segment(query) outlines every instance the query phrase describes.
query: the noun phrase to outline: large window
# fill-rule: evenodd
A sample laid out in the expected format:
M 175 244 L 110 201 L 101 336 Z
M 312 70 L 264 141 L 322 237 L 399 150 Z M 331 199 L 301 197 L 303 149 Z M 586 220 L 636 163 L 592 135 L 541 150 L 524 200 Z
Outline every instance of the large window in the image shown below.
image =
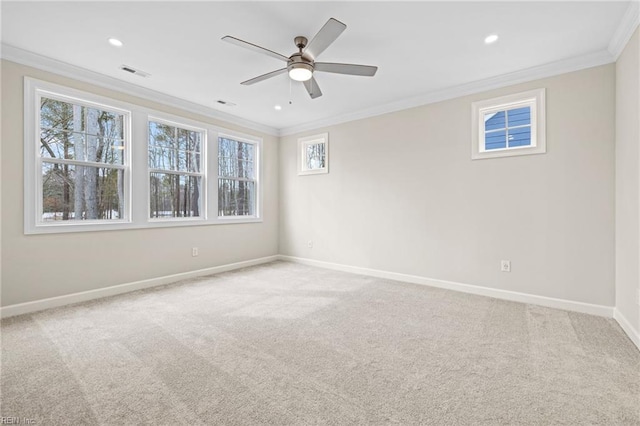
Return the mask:
M 201 217 L 202 188 L 204 176 L 202 165 L 202 149 L 204 137 L 204 130 L 190 129 L 153 119 L 149 123 L 149 143 L 148 147 L 149 157 L 150 183 L 150 218 Z
M 545 93 L 544 89 L 535 90 L 472 103 L 473 134 L 472 143 L 472 158 L 476 159 L 542 153 L 546 152 L 544 115 L 545 111 Z
M 245 141 L 221 135 L 218 140 L 218 213 L 219 217 L 257 216 L 257 173 L 258 143 L 251 141 Z
M 129 119 L 128 114 L 105 106 L 98 106 L 51 94 L 42 94 L 39 98 L 39 150 L 37 154 L 37 167 L 40 171 L 38 190 L 40 194 L 37 204 L 40 222 L 77 221 L 109 221 L 126 219 L 127 201 L 125 194 L 125 171 L 128 165 L 126 131 Z
M 138 228 L 205 225 L 262 221 L 260 211 L 262 201 L 260 179 L 262 139 L 220 128 L 209 124 L 96 95 L 56 84 L 25 77 L 24 92 L 25 109 L 24 182 L 24 230 L 25 234 L 95 231 Z

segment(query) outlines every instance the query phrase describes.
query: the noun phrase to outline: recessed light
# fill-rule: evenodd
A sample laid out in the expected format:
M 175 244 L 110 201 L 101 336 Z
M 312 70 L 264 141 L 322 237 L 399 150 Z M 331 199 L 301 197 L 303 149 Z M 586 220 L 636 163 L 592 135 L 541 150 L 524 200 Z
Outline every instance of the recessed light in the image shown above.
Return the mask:
M 282 106 L 280 105 L 276 105 L 275 104 L 274 109 L 278 111 L 282 110 Z
M 498 35 L 494 34 L 487 36 L 484 40 L 485 44 L 491 44 L 497 41 L 498 39 Z
M 108 41 L 112 46 L 118 47 L 122 47 L 123 45 L 122 41 L 119 40 L 115 38 L 109 38 Z

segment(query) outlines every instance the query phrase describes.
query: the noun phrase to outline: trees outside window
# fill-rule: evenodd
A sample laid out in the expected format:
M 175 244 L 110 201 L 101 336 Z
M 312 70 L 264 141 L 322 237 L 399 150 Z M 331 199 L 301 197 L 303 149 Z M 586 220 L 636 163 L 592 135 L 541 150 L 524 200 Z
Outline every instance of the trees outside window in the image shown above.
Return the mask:
M 257 184 L 256 173 L 257 143 L 240 141 L 225 137 L 218 137 L 218 216 L 257 216 Z
M 150 192 L 149 197 L 151 218 L 166 218 L 201 217 L 201 201 L 203 177 L 202 168 L 202 145 L 204 137 L 204 130 L 196 130 L 183 128 L 156 120 L 149 120 L 149 142 L 148 146 L 150 178 Z
M 305 175 L 328 173 L 328 164 L 329 160 L 328 153 L 328 133 L 305 137 L 298 139 L 298 175 Z
M 261 138 L 220 128 L 212 124 L 188 118 L 188 112 L 181 116 L 166 113 L 143 106 L 110 98 L 45 81 L 24 77 L 25 128 L 24 138 L 24 234 L 83 232 L 145 228 L 261 222 Z
M 124 195 L 124 172 L 126 165 L 126 146 L 124 134 L 125 116 L 120 113 L 78 104 L 71 101 L 44 97 L 40 98 L 40 149 L 39 153 L 42 184 L 42 221 L 119 220 L 123 218 L 126 201 Z

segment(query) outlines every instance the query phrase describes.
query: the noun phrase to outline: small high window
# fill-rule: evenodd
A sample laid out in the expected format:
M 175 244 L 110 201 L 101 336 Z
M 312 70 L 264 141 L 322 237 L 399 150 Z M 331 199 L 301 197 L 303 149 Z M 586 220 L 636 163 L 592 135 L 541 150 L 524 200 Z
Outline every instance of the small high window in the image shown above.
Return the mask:
M 329 159 L 328 144 L 328 133 L 323 134 L 298 139 L 298 174 L 301 175 L 328 173 L 328 163 Z
M 477 159 L 542 153 L 546 152 L 544 123 L 545 93 L 544 89 L 530 91 L 472 103 L 473 136 L 472 141 L 472 158 Z

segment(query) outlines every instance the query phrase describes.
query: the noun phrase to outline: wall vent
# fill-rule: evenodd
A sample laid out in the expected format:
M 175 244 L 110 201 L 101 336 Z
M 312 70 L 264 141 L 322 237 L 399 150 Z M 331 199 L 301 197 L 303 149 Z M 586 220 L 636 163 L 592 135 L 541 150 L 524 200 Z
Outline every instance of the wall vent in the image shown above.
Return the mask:
M 124 71 L 141 77 L 145 77 L 145 78 L 150 76 L 150 74 L 127 65 L 123 65 L 119 68 Z

